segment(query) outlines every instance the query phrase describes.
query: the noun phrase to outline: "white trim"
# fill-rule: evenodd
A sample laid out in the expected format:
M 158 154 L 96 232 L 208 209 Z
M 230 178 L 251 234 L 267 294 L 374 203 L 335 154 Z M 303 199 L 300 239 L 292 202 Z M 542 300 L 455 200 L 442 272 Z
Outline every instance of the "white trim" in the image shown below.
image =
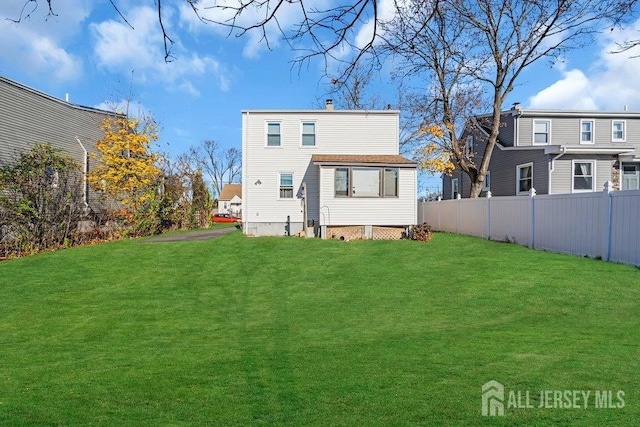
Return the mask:
M 485 179 L 483 183 L 483 187 L 482 190 L 485 191 L 490 191 L 490 171 L 487 171 L 485 175 Z
M 545 145 L 550 145 L 552 140 L 552 133 L 551 131 L 552 127 L 552 123 L 551 119 L 534 119 L 532 122 L 532 145 L 536 145 L 540 146 Z M 543 143 L 538 143 L 535 141 L 536 129 L 536 123 L 543 123 L 543 122 L 547 123 L 547 142 Z
M 264 131 L 264 147 L 267 148 L 282 148 L 283 144 L 282 143 L 282 121 L 280 120 L 265 120 Z M 278 124 L 279 126 L 279 145 L 269 145 L 268 141 L 269 131 L 269 125 L 271 124 Z
M 294 200 L 296 199 L 295 186 L 295 176 L 294 172 L 290 172 L 286 171 L 287 172 L 278 172 L 277 175 L 277 183 L 276 187 L 277 193 L 277 200 L 285 200 L 289 201 Z M 292 183 L 292 197 L 288 198 L 286 198 L 280 197 L 281 183 L 281 176 L 285 174 L 290 175 L 291 175 Z
M 619 120 L 613 119 L 611 123 L 611 142 L 626 142 L 627 127 L 627 123 L 626 120 Z M 622 128 L 623 135 L 621 139 L 619 138 L 615 138 L 614 135 L 615 129 L 614 124 L 616 123 L 622 123 L 623 125 L 623 130 Z
M 530 162 L 522 164 L 516 165 L 516 179 L 515 186 L 516 194 L 519 195 L 527 195 L 529 194 L 529 190 L 523 192 L 519 191 L 520 186 L 519 185 L 521 179 L 520 174 L 520 169 L 523 168 L 530 166 L 531 168 L 531 188 L 534 188 L 533 183 L 534 175 L 533 162 Z
M 318 136 L 317 127 L 317 121 L 315 120 L 301 120 L 300 123 L 299 147 L 304 149 L 313 148 L 317 147 L 317 134 Z M 314 144 L 312 145 L 304 145 L 303 143 L 304 127 L 305 124 L 313 124 L 314 126 Z
M 595 144 L 595 119 L 581 119 L 580 121 L 579 136 L 579 141 L 581 145 L 586 144 L 590 145 Z M 589 132 L 590 132 L 591 139 L 589 140 L 584 140 L 582 139 L 583 133 L 583 124 L 585 124 L 586 123 L 591 123 L 591 128 Z
M 583 193 L 592 192 L 596 191 L 596 160 L 590 160 L 574 159 L 571 163 L 571 187 L 572 193 Z M 575 163 L 590 163 L 591 165 L 592 188 L 590 190 L 584 189 L 580 189 L 576 190 L 574 187 L 575 183 Z
M 459 178 L 452 178 L 451 181 L 451 198 L 456 200 L 457 196 L 455 193 L 460 194 L 459 189 Z M 454 191 L 454 187 L 455 189 L 457 186 L 457 191 Z

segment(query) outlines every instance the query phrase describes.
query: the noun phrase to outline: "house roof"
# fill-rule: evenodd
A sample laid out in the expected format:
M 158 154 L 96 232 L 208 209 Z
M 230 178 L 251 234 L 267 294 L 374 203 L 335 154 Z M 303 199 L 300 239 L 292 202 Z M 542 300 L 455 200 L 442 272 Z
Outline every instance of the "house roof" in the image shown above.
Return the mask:
M 312 155 L 312 163 L 320 165 L 360 165 L 365 164 L 371 166 L 393 166 L 414 168 L 417 167 L 417 163 L 402 156 L 398 155 L 343 155 L 321 154 Z
M 222 189 L 219 196 L 218 200 L 231 200 L 235 195 L 242 199 L 242 184 L 226 184 Z

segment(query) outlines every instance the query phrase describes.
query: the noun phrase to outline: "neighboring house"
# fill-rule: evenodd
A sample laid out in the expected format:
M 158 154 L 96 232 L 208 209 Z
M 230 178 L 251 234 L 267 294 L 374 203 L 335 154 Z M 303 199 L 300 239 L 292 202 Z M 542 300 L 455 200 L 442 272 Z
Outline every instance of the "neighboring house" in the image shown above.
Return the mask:
M 243 231 L 250 235 L 294 235 L 304 230 L 326 237 L 328 228 L 344 226 L 361 226 L 365 237 L 372 237 L 373 226 L 391 226 L 402 227 L 415 224 L 417 216 L 416 163 L 399 155 L 399 112 L 390 110 L 376 111 L 357 111 L 335 110 L 328 100 L 326 110 L 298 110 L 242 111 L 243 167 Z
M 218 213 L 227 213 L 238 217 L 241 215 L 242 207 L 242 184 L 226 184 L 222 189 L 218 198 Z
M 73 104 L 56 98 L 11 80 L 0 75 L 0 166 L 15 160 L 22 154 L 32 149 L 35 143 L 49 144 L 56 149 L 63 149 L 64 153 L 74 158 L 83 169 L 85 176 L 84 195 L 85 205 L 95 207 L 100 199 L 89 187 L 86 181 L 86 175 L 90 167 L 90 155 L 96 153 L 95 142 L 104 136 L 101 126 L 102 121 L 114 113 Z
M 482 196 L 490 189 L 492 196 L 528 195 L 532 186 L 538 194 L 557 194 L 601 191 L 605 182 L 611 180 L 615 189 L 640 189 L 640 112 L 546 110 L 524 109 L 516 103 L 512 109 L 502 112 L 498 142 L 493 151 Z M 481 157 L 488 137 L 489 119 L 484 115 L 469 119 L 461 137 L 469 150 Z M 443 198 L 470 197 L 470 180 L 464 172 L 458 170 L 451 176 L 443 176 Z

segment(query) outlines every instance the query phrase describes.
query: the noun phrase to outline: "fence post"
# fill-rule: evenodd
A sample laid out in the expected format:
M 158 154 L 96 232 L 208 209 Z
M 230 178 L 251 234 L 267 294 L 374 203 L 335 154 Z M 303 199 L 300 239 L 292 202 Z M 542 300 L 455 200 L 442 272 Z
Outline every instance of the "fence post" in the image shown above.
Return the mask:
M 457 209 L 457 217 L 456 232 L 457 234 L 461 234 L 460 231 L 460 225 L 461 219 L 460 221 L 461 205 L 461 198 L 462 200 L 460 193 L 458 193 L 457 196 L 457 203 L 456 201 Z
M 487 199 L 487 221 L 486 226 L 487 236 L 487 240 L 491 240 L 491 201 L 492 195 L 491 191 L 487 191 L 486 197 Z
M 437 207 L 438 206 L 437 210 L 438 216 L 438 221 L 437 225 L 438 227 L 438 231 L 442 231 L 441 224 L 441 206 L 442 206 L 440 202 L 442 201 L 442 197 L 440 196 L 439 195 L 437 199 L 438 203 Z
M 535 231 L 536 233 L 535 226 L 535 202 L 536 190 L 532 187 L 529 192 L 530 202 L 530 237 L 529 248 L 535 248 Z
M 609 180 L 604 183 L 603 193 L 604 213 L 604 231 L 602 253 L 601 258 L 605 261 L 609 261 L 610 256 L 611 244 L 611 231 L 612 209 L 612 197 L 611 193 L 613 190 L 613 182 Z

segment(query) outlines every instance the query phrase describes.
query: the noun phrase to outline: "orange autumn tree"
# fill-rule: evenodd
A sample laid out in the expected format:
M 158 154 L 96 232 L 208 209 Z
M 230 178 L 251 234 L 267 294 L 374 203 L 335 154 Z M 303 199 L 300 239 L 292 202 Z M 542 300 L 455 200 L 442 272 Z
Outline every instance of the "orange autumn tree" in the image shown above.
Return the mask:
M 103 192 L 115 200 L 122 203 L 124 207 L 133 212 L 137 211 L 148 201 L 152 200 L 155 193 L 157 180 L 161 173 L 156 164 L 157 156 L 151 152 L 151 144 L 158 139 L 156 122 L 147 116 L 140 119 L 120 115 L 103 120 L 102 127 L 105 136 L 96 143 L 98 163 L 88 176 L 88 180 L 92 188 Z

